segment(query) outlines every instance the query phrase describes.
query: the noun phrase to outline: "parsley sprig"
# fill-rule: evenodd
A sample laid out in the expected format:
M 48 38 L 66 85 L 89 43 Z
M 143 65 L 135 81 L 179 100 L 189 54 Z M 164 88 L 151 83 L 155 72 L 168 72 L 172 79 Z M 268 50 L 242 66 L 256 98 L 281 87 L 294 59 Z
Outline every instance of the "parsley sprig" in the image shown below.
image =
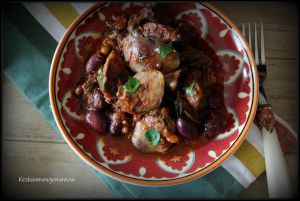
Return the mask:
M 172 43 L 172 42 L 167 43 L 169 44 L 163 44 L 158 46 L 155 50 L 155 51 L 159 53 L 164 60 L 170 53 L 174 51 L 174 49 Z
M 124 88 L 125 90 L 131 93 L 135 93 L 139 88 L 141 84 L 141 82 L 137 79 L 133 77 L 132 77 L 125 83 Z
M 144 137 L 145 137 L 147 141 L 149 141 L 152 146 L 155 146 L 159 143 L 160 139 L 160 132 L 153 128 L 151 128 L 144 133 Z
M 188 95 L 190 95 L 193 91 L 195 85 L 195 81 L 191 82 L 185 89 L 185 93 Z

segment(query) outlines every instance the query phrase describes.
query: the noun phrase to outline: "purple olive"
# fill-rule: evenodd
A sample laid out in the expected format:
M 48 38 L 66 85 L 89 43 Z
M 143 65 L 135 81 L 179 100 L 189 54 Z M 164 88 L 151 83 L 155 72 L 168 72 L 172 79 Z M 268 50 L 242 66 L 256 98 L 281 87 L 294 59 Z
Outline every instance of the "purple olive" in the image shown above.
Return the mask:
M 88 110 L 85 116 L 85 120 L 90 127 L 96 131 L 100 133 L 106 133 L 108 128 L 108 122 L 109 124 L 107 117 L 101 112 L 97 110 Z
M 97 89 L 94 89 L 93 94 L 93 107 L 96 109 L 100 109 L 100 110 L 105 108 L 107 105 L 107 103 L 105 101 L 104 96 L 100 89 L 99 88 L 95 88 Z
M 182 117 L 179 117 L 176 122 L 176 126 L 178 131 L 182 136 L 186 138 L 191 139 L 198 137 L 200 134 L 199 130 L 198 129 L 196 124 L 190 120 L 186 118 Z
M 96 53 L 92 55 L 88 60 L 85 65 L 85 71 L 87 74 L 90 73 L 96 73 L 100 67 L 100 66 L 103 62 L 99 56 Z

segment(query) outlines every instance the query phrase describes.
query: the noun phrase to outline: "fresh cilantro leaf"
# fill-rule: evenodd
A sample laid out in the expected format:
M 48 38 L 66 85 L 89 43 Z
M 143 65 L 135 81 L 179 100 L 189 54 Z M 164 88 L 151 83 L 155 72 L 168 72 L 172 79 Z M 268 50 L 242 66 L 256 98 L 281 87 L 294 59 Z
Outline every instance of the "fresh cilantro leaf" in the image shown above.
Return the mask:
M 190 95 L 191 94 L 193 90 L 195 85 L 195 81 L 192 82 L 192 83 L 188 85 L 185 89 L 185 93 L 188 95 Z
M 103 66 L 101 66 L 98 71 L 97 74 L 97 76 L 96 76 L 99 87 L 101 90 L 104 88 L 103 75 L 103 71 L 102 73 Z
M 125 83 L 124 88 L 124 89 L 131 93 L 135 93 L 139 88 L 141 84 L 141 82 L 137 79 L 133 77 L 132 77 Z
M 160 132 L 159 132 L 155 129 L 153 128 L 151 128 L 144 133 L 144 137 L 145 137 L 147 141 L 149 141 L 152 146 L 155 146 L 159 143 L 160 139 Z
M 139 57 L 139 60 L 142 60 L 146 58 L 148 56 L 143 56 Z
M 172 45 L 172 42 L 171 42 L 167 44 L 163 44 L 159 46 L 154 50 L 159 53 L 164 60 L 168 55 L 169 54 L 173 51 L 174 51 L 174 49 Z

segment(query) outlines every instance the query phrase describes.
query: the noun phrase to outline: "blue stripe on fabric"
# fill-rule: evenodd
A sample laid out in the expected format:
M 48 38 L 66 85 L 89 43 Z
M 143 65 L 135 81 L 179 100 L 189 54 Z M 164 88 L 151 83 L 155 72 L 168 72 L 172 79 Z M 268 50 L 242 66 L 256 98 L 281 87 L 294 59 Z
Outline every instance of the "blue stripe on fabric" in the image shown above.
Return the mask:
M 108 183 L 109 183 L 108 187 L 117 197 L 122 198 L 191 198 L 195 199 L 212 198 L 236 198 L 245 188 L 236 180 L 222 167 L 218 167 L 217 169 L 206 175 L 198 179 L 182 184 L 174 186 L 160 187 L 147 187 L 129 184 L 124 183 L 107 177 L 108 176 L 103 177 L 103 175 L 98 173 L 97 170 L 93 170 L 94 172 L 100 180 L 105 181 L 109 179 Z

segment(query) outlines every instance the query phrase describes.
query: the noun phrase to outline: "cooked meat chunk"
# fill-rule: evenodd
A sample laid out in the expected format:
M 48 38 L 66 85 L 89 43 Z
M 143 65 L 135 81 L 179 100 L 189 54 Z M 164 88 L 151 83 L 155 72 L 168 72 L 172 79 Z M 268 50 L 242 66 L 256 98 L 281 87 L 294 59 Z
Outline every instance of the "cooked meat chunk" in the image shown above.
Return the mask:
M 102 83 L 99 85 L 101 90 L 104 95 L 105 99 L 106 102 L 110 103 L 115 95 L 115 94 L 117 90 L 117 81 L 121 79 L 126 79 L 127 71 L 124 60 L 122 59 L 120 54 L 116 51 L 114 50 L 113 49 L 107 58 L 102 70 L 102 77 L 100 81 Z
M 103 41 L 101 45 L 100 51 L 98 51 L 98 55 L 103 55 L 107 56 L 113 48 L 114 47 L 116 46 L 116 41 L 108 37 L 106 37 Z
M 154 52 L 155 47 L 155 43 L 147 38 L 142 36 L 142 35 L 138 30 L 134 30 L 134 31 L 127 35 L 121 42 L 125 60 L 129 62 L 129 66 L 133 71 L 138 72 L 146 69 L 157 68 L 161 65 L 161 62 L 159 58 L 155 59 L 156 55 L 157 55 L 155 51 Z M 146 58 L 147 60 L 147 65 L 143 64 L 145 60 Z M 150 60 L 148 59 L 151 58 Z
M 112 14 L 111 19 L 110 19 L 106 21 L 107 26 L 113 29 L 118 30 L 125 29 L 127 25 L 127 20 L 124 15 L 116 15 L 118 16 L 113 15 Z
M 92 92 L 95 87 L 96 87 L 97 83 L 96 75 L 94 74 L 88 74 L 85 79 L 84 84 L 83 82 L 82 87 L 84 91 L 84 93 L 91 92 Z
M 138 79 L 142 83 L 138 90 L 134 93 L 129 92 L 121 86 L 118 89 L 117 95 L 118 99 L 116 105 L 121 111 L 130 113 L 131 114 L 147 112 L 156 108 L 161 104 L 162 98 L 164 94 L 164 79 L 163 75 L 160 71 L 154 70 L 150 70 L 146 71 L 142 71 L 135 74 L 134 78 Z
M 165 78 L 166 86 L 170 88 L 168 89 L 171 89 L 171 91 L 175 91 L 177 87 L 179 77 L 180 77 L 181 70 L 176 70 L 176 71 L 166 74 L 165 73 Z
M 163 59 L 160 57 L 162 60 L 162 66 L 160 70 L 164 73 L 168 73 L 173 71 L 177 69 L 178 68 L 180 64 L 180 60 L 179 56 L 177 52 L 172 52 L 168 54 L 168 56 L 164 59 Z
M 175 106 L 179 116 L 182 115 L 184 115 L 194 122 L 196 123 L 200 123 L 203 119 L 203 114 L 199 110 L 195 110 L 194 108 L 185 97 L 178 94 L 175 102 Z
M 174 28 L 164 25 L 153 22 L 149 22 L 145 24 L 144 24 L 141 29 L 141 32 L 144 36 L 152 38 L 153 40 L 165 42 L 175 41 L 179 40 L 179 35 Z
M 200 108 L 203 98 L 203 91 L 202 86 L 200 81 L 202 76 L 200 71 L 196 69 L 193 70 L 188 72 L 185 78 L 185 85 L 184 83 L 185 91 L 185 96 L 189 103 L 193 106 L 195 110 L 198 110 Z M 189 90 L 186 89 L 189 88 Z
M 85 104 L 87 108 L 93 108 L 93 91 L 97 86 L 97 80 L 95 74 L 88 74 L 86 78 L 85 79 L 84 83 L 81 85 L 81 89 L 83 93 L 82 92 L 82 97 L 85 101 Z
M 126 73 L 126 68 L 124 60 L 122 59 L 120 54 L 116 51 L 114 50 L 113 49 L 107 58 L 103 68 L 103 73 L 104 77 L 111 79 L 111 80 L 116 79 L 120 77 L 121 74 L 122 76 L 125 71 Z
M 134 146 L 139 150 L 143 152 L 150 153 L 156 152 L 160 153 L 164 153 L 165 152 L 170 148 L 171 144 L 172 143 L 167 142 L 164 138 L 160 138 L 160 139 L 159 143 L 155 146 L 152 146 L 150 142 L 146 140 L 145 136 L 145 132 L 150 128 L 145 120 L 141 120 L 136 123 L 133 135 L 131 139 Z
M 191 93 L 186 93 L 186 98 L 189 102 L 194 108 L 196 110 L 198 110 L 200 108 L 203 95 L 202 89 L 199 82 L 197 81 L 196 80 L 193 88 L 193 89 Z
M 141 151 L 149 153 L 150 152 L 163 152 L 167 151 L 170 147 L 172 143 L 178 143 L 179 139 L 178 139 L 177 135 L 174 134 L 176 129 L 174 121 L 169 117 L 168 112 L 166 108 L 162 108 L 161 110 L 158 109 L 150 112 L 144 116 L 144 118 L 138 121 L 135 126 L 134 133 L 132 137 L 132 141 L 134 146 Z M 160 139 L 159 143 L 155 146 L 153 146 L 149 143 L 145 137 L 145 132 L 151 128 L 154 129 L 160 133 Z
M 173 143 L 178 143 L 179 141 L 179 139 L 177 135 L 175 134 L 176 130 L 176 126 L 174 121 L 170 116 L 170 112 L 168 108 L 164 107 L 163 108 L 154 110 L 154 114 L 152 110 L 149 114 L 150 114 L 158 118 L 164 123 L 164 127 L 161 131 L 161 134 L 165 137 L 168 142 Z
M 149 21 L 154 20 L 154 14 L 152 9 L 148 7 L 144 7 L 137 12 L 133 14 L 130 18 L 128 22 L 128 26 L 127 29 L 128 31 L 132 31 L 139 25 L 144 21 Z
M 180 59 L 178 53 L 173 51 L 168 54 L 166 58 L 163 58 L 157 51 L 158 47 L 164 43 L 160 42 L 157 42 L 143 36 L 138 30 L 135 30 L 129 34 L 122 40 L 121 44 L 124 55 L 125 60 L 129 62 L 129 66 L 134 72 L 138 72 L 143 70 L 152 69 L 156 69 L 162 71 L 163 73 L 167 73 L 172 71 L 179 67 Z
M 194 23 L 189 23 L 192 18 L 178 19 L 174 16 L 174 7 L 168 4 L 152 3 L 131 3 L 118 6 L 112 4 L 103 9 L 109 13 L 102 22 L 107 24 L 100 38 L 98 36 L 94 43 L 88 44 L 94 47 L 83 60 L 81 70 L 84 75 L 76 84 L 72 90 L 75 95 L 79 107 L 85 118 L 87 125 L 99 134 L 104 133 L 113 136 L 121 135 L 131 141 L 135 148 L 146 153 L 164 153 L 176 144 L 183 143 L 201 146 L 207 141 L 215 137 L 220 130 L 224 130 L 228 124 L 232 123 L 228 115 L 224 101 L 224 76 L 222 65 L 214 49 L 201 37 L 201 33 Z

